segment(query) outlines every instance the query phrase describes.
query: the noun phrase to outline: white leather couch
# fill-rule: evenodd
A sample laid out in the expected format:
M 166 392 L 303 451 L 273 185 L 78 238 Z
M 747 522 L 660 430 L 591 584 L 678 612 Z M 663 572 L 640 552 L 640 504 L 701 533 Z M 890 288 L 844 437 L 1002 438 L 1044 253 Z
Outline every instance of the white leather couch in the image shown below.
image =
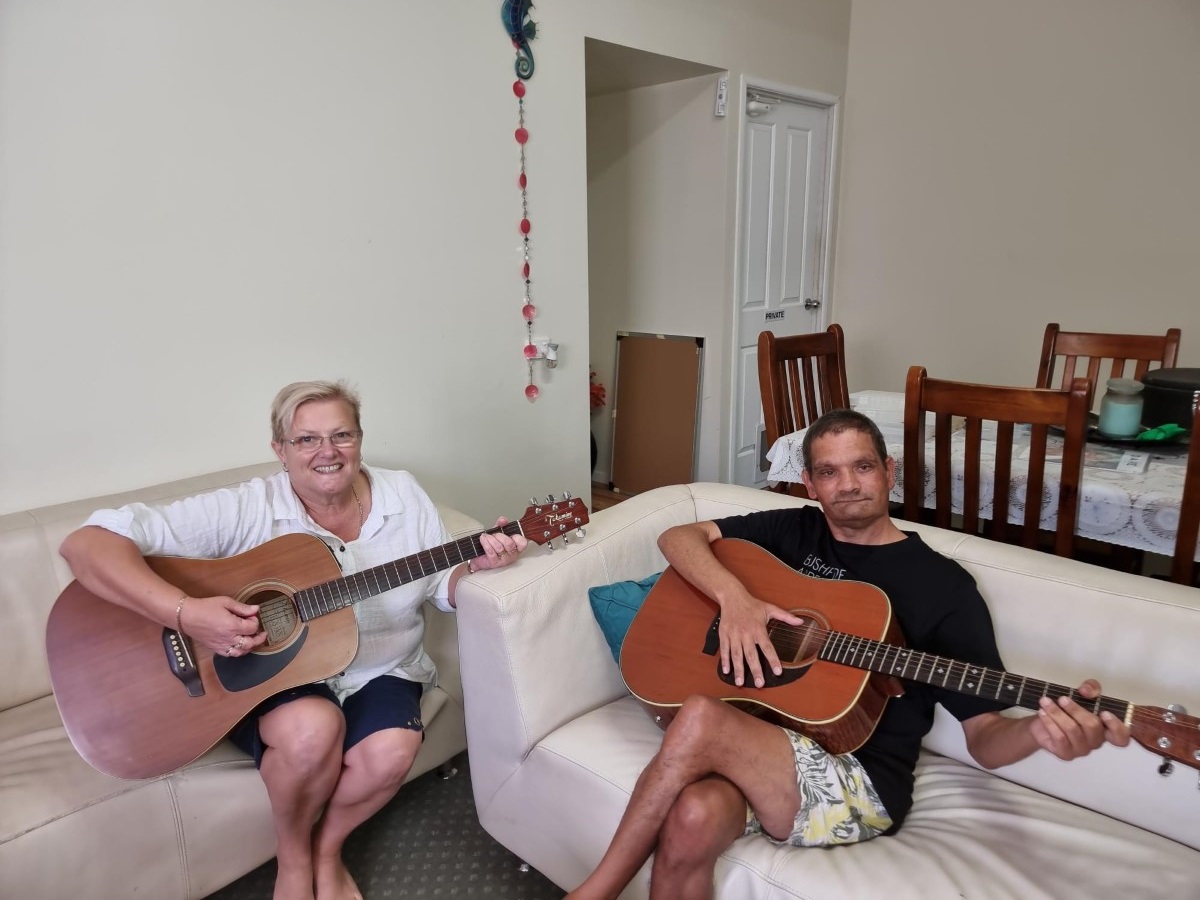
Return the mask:
M 92 769 L 78 756 L 66 736 L 52 695 L 44 643 L 45 624 L 50 608 L 72 576 L 57 551 L 62 539 L 95 509 L 135 501 L 162 502 L 229 485 L 278 470 L 275 463 L 215 473 L 122 494 L 0 516 L 0 792 L 0 898 L 119 900 L 138 897 L 166 900 L 203 898 L 273 857 L 275 841 L 266 792 L 250 758 L 225 741 L 193 763 L 162 777 L 133 781 L 112 778 Z M 455 617 L 426 605 L 426 645 L 439 669 L 439 685 L 421 700 L 427 736 L 409 777 L 415 777 L 449 760 L 465 748 L 464 717 L 458 667 Z M 439 508 L 454 538 L 481 530 L 482 525 L 453 509 Z
M 660 744 L 660 731 L 628 694 L 589 607 L 587 587 L 646 576 L 665 567 L 655 539 L 672 525 L 807 501 L 729 485 L 695 484 L 656 489 L 593 515 L 586 538 L 552 554 L 533 549 L 514 567 L 465 584 L 458 593 L 460 641 L 474 797 L 482 824 L 496 839 L 565 889 L 577 885 L 602 857 L 637 778 Z M 1139 746 L 1103 748 L 1084 759 L 1065 764 L 1044 753 L 990 774 L 972 765 L 957 723 L 942 711 L 920 759 L 913 809 L 900 833 L 861 845 L 823 850 L 781 848 L 760 837 L 740 838 L 725 854 L 716 868 L 717 897 L 744 900 L 753 898 L 971 900 L 1200 897 L 1200 797 L 1196 770 L 1178 764 L 1170 778 L 1157 774 L 1160 758 Z M 1200 591 L 988 541 L 900 522 L 972 572 L 990 607 L 1008 670 L 1072 687 L 1088 675 L 1102 678 L 1106 695 L 1155 706 L 1181 703 L 1200 713 Z M 648 865 L 622 896 L 647 897 Z

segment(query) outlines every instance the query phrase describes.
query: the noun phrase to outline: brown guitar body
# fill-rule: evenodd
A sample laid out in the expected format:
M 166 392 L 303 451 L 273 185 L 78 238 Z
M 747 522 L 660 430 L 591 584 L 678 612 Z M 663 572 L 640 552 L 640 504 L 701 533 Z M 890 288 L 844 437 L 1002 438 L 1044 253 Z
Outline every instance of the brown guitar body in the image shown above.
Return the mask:
M 256 652 L 240 658 L 219 657 L 190 641 L 171 645 L 168 637 L 176 632 L 117 605 L 98 598 L 75 581 L 60 595 L 47 623 L 47 647 L 53 689 L 68 735 L 83 758 L 102 772 L 122 778 L 147 778 L 178 768 L 205 753 L 259 702 L 285 689 L 327 678 L 345 669 L 357 653 L 358 631 L 352 606 L 303 622 L 298 620 L 290 597 L 297 591 L 338 578 L 340 570 L 328 547 L 315 536 L 297 534 L 283 536 L 238 556 L 213 561 L 160 557 L 146 559 L 157 573 L 191 597 L 230 596 L 241 601 L 265 606 L 259 613 L 272 638 Z M 177 652 L 182 654 L 182 667 L 197 677 L 204 693 L 193 697 L 168 660 Z
M 722 679 L 712 626 L 720 607 L 669 567 L 655 584 L 629 628 L 622 646 L 620 668 L 630 691 L 644 703 L 657 707 L 679 707 L 687 697 L 697 694 L 728 701 L 808 735 L 833 754 L 852 752 L 865 742 L 877 724 L 888 698 L 903 692 L 895 678 L 814 658 L 818 648 L 772 639 L 784 668 L 784 683 L 762 687 L 737 686 Z M 899 645 L 903 643 L 884 592 L 861 582 L 821 580 L 801 575 L 757 546 L 743 541 L 722 539 L 712 545 L 720 562 L 738 577 L 751 594 L 795 614 L 817 619 L 833 630 Z

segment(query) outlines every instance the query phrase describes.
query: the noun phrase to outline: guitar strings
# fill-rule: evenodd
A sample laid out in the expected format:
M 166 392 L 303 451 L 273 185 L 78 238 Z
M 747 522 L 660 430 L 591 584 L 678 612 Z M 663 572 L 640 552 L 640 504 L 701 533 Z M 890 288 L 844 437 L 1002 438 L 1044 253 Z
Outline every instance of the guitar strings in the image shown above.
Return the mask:
M 769 629 L 779 656 L 797 661 L 805 649 L 824 660 L 936 685 L 935 673 L 943 673 L 940 685 L 959 692 L 1000 698 L 1006 687 L 1017 690 L 1014 704 L 1036 709 L 1036 700 L 1024 698 L 1028 688 L 1033 688 L 1037 698 L 1067 696 L 1079 704 L 1096 712 L 1105 709 L 1123 718 L 1135 707 L 1126 701 L 1111 697 L 1085 698 L 1073 688 L 918 651 L 899 645 L 890 645 L 874 639 L 835 631 L 813 624 L 794 626 L 788 623 L 774 622 Z M 854 658 L 863 664 L 845 662 Z

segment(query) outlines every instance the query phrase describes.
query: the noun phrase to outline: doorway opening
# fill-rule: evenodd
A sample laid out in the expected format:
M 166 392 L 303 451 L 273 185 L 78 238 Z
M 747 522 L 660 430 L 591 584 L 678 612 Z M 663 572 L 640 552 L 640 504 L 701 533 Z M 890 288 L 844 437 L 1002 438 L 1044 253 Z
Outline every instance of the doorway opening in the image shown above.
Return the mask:
M 715 102 L 719 78 L 728 76 L 721 68 L 592 39 L 585 39 L 587 134 L 590 364 L 598 383 L 615 385 L 618 333 L 694 335 L 712 340 L 728 333 L 728 287 L 730 283 L 729 185 L 737 142 L 724 117 L 716 116 Z M 727 365 L 708 349 L 709 358 L 699 393 L 695 472 L 699 480 L 717 480 L 720 450 L 722 376 Z M 607 486 L 612 479 L 613 433 L 612 402 L 593 413 L 589 424 L 598 449 L 592 482 Z

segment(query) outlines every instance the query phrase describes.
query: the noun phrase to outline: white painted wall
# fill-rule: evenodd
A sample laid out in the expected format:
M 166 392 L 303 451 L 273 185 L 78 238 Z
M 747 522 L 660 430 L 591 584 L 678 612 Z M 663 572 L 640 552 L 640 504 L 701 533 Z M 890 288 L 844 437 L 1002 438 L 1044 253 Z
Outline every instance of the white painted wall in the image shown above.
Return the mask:
M 416 3 L 397 0 L 107 0 L 0 0 L 0 451 L 0 513 L 268 459 L 267 404 L 280 385 L 298 378 L 347 377 L 365 396 L 366 459 L 414 471 L 434 496 L 486 520 L 520 511 L 530 493 L 587 489 L 589 412 L 585 399 L 589 356 L 584 37 L 590 37 L 725 68 L 809 89 L 842 94 L 849 32 L 849 0 L 609 0 L 556 0 L 534 10 L 542 32 L 533 45 L 537 68 L 526 101 L 537 330 L 561 342 L 562 365 L 540 380 L 543 397 L 531 406 L 524 398 L 516 145 L 511 47 L 499 23 L 499 2 Z M 731 285 L 733 234 L 727 236 L 724 281 Z M 730 205 L 737 171 L 729 160 L 724 195 Z
M 1043 330 L 1053 320 L 1069 330 L 1159 333 L 1174 325 L 1184 331 L 1179 365 L 1200 367 L 1200 114 L 1200 3 L 1165 0 L 1007 0 L 854 0 L 845 109 L 833 316 L 845 326 L 850 388 L 902 390 L 908 365 L 921 364 L 936 377 L 1027 385 L 1035 380 Z

